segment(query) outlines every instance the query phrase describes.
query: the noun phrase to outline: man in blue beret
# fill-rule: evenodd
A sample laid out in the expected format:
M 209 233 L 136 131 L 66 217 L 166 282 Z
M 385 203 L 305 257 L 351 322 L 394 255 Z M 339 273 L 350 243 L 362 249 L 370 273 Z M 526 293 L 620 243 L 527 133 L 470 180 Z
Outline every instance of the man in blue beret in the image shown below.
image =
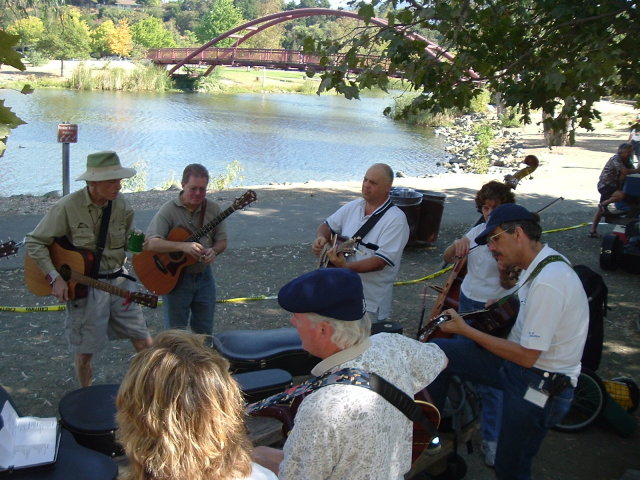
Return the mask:
M 532 460 L 537 453 L 549 428 L 561 421 L 570 408 L 574 390 L 581 368 L 581 358 L 587 334 L 589 316 L 588 301 L 580 280 L 566 259 L 550 247 L 540 242 L 541 229 L 537 215 L 517 204 L 503 204 L 492 211 L 484 230 L 474 239 L 478 245 L 486 245 L 499 263 L 523 268 L 516 291 L 520 301 L 520 307 L 515 324 L 506 339 L 484 333 L 468 324 L 452 309 L 445 311 L 452 318 L 440 326 L 444 332 L 459 335 L 465 338 L 433 339 L 449 357 L 449 365 L 429 388 L 436 406 L 443 405 L 450 375 L 457 375 L 464 379 L 504 390 L 501 426 L 495 461 L 496 478 L 526 480 L 531 478 Z
M 295 423 L 282 451 L 265 447 L 256 448 L 256 460 L 276 472 L 281 480 L 401 480 L 411 467 L 412 424 L 402 412 L 374 391 L 350 384 L 333 384 L 315 390 L 302 401 L 297 412 Z M 446 366 L 447 358 L 435 344 L 422 343 L 399 334 L 383 333 L 370 336 L 371 321 L 366 317 L 362 283 L 358 274 L 346 269 L 332 268 L 313 271 L 291 281 L 279 290 L 278 301 L 282 308 L 293 313 L 291 323 L 297 328 L 304 349 L 323 360 L 311 370 L 317 377 L 333 369 L 350 367 L 376 373 L 412 397 L 430 383 Z

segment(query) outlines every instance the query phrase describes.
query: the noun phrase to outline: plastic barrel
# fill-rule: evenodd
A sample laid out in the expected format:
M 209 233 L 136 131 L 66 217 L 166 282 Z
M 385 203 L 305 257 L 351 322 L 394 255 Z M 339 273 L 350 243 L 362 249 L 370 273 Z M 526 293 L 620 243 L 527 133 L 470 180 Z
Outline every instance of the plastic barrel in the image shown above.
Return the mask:
M 423 194 L 420 211 L 420 216 L 416 238 L 419 243 L 433 244 L 437 239 L 445 204 L 446 194 L 442 193 L 422 190 L 416 190 Z

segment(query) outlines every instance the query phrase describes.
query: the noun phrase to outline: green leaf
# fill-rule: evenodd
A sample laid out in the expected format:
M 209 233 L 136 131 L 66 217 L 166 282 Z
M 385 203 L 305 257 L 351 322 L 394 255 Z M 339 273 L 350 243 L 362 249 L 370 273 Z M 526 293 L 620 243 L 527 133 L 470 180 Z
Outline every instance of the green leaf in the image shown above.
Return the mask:
M 35 91 L 29 84 L 25 84 L 21 90 L 20 93 L 27 95 L 27 94 L 31 94 Z
M 369 4 L 365 4 L 360 6 L 358 10 L 358 15 L 364 18 L 365 24 L 369 24 L 370 20 L 375 16 L 375 11 L 373 5 Z
M 22 58 L 20 54 L 14 50 L 14 48 L 18 42 L 19 36 L 6 33 L 4 30 L 0 30 L 0 63 L 7 64 L 22 71 L 26 69 L 25 65 L 22 62 Z
M 7 125 L 9 128 L 13 128 L 26 123 L 12 112 L 10 108 L 4 106 L 4 100 L 0 100 L 0 125 Z

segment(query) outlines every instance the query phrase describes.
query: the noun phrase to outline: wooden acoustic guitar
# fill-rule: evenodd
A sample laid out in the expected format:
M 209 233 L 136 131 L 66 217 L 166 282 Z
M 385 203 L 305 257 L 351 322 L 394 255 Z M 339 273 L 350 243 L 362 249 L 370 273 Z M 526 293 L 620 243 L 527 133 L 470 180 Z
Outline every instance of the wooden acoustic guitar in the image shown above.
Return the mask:
M 0 258 L 8 257 L 9 256 L 16 255 L 18 252 L 18 246 L 15 241 L 11 240 L 8 241 L 1 244 L 0 245 Z
M 58 239 L 48 247 L 52 261 L 56 269 L 64 280 L 69 283 L 69 300 L 86 297 L 89 286 L 124 298 L 128 301 L 133 302 L 152 308 L 156 308 L 158 299 L 156 295 L 139 292 L 133 292 L 115 286 L 109 283 L 100 281 L 88 276 L 90 272 L 94 257 L 92 252 L 75 248 L 65 239 Z M 25 284 L 34 295 L 45 296 L 51 295 L 52 289 L 41 269 L 30 256 L 26 253 L 24 265 Z
M 146 288 L 159 295 L 167 294 L 174 289 L 184 268 L 196 263 L 198 259 L 180 252 L 171 252 L 163 253 L 151 251 L 144 251 L 133 256 L 132 262 L 136 275 Z M 209 233 L 220 223 L 232 213 L 247 206 L 256 200 L 256 193 L 252 190 L 248 190 L 230 206 L 201 228 L 194 232 L 182 227 L 173 228 L 167 236 L 167 240 L 178 242 L 196 242 Z
M 466 313 L 460 315 L 462 318 L 471 320 L 470 325 L 483 332 L 496 336 L 504 337 L 515 323 L 520 305 L 519 298 L 513 294 L 502 298 L 485 309 Z M 451 319 L 451 316 L 447 314 L 442 314 L 432 320 L 419 331 L 418 336 L 418 340 L 424 342 L 428 341 L 438 329 L 441 324 Z
M 342 240 L 344 237 L 339 238 L 337 234 L 332 234 L 330 240 L 324 246 L 319 256 L 318 268 L 326 268 L 334 265 L 329 262 L 328 253 L 332 248 L 336 247 L 336 255 L 341 253 L 346 257 L 353 255 L 361 239 L 359 238 L 347 238 Z

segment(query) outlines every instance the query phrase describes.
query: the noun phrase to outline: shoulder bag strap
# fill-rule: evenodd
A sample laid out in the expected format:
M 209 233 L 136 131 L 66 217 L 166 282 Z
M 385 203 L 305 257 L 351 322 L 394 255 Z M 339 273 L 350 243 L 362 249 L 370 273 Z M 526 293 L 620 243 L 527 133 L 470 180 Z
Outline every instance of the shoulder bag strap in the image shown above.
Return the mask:
M 107 207 L 103 208 L 102 217 L 98 238 L 96 252 L 90 275 L 93 278 L 98 278 L 100 267 L 101 258 L 104 250 L 112 206 L 112 201 L 108 201 Z

